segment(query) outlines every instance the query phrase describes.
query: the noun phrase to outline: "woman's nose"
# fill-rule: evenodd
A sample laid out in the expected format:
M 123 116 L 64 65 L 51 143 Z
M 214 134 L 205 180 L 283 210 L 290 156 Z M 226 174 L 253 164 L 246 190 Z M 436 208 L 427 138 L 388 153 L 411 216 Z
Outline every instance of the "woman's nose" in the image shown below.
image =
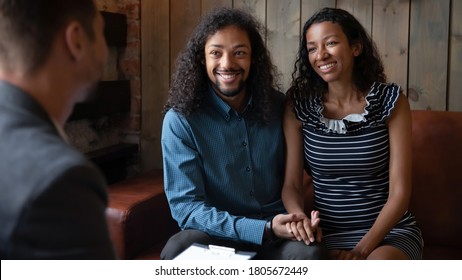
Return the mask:
M 321 60 L 325 59 L 328 54 L 329 53 L 327 53 L 325 48 L 319 48 L 317 53 L 316 58 L 317 60 Z

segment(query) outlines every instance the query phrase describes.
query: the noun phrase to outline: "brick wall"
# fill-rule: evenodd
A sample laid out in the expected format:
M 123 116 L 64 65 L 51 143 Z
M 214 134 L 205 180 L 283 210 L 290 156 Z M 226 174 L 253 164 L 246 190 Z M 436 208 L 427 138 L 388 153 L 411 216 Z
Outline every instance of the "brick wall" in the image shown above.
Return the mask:
M 109 47 L 109 59 L 103 73 L 102 80 L 110 81 L 113 80 L 129 80 L 131 92 L 131 107 L 129 116 L 119 116 L 105 117 L 97 119 L 86 119 L 67 122 L 65 129 L 71 144 L 83 153 L 93 152 L 109 146 L 121 143 L 132 143 L 139 144 L 140 133 L 141 99 L 141 83 L 140 79 L 141 75 L 140 60 L 140 0 L 96 0 L 97 7 L 102 11 L 125 14 L 127 17 L 127 46 L 123 48 Z M 130 168 L 135 169 L 139 169 L 136 163 Z M 136 172 L 134 169 L 131 173 Z
M 128 29 L 127 32 L 127 46 L 123 48 L 109 47 L 109 59 L 103 74 L 102 80 L 129 80 L 131 89 L 131 108 L 129 117 L 102 118 L 97 120 L 81 120 L 69 122 L 66 126 L 66 131 L 68 134 L 71 144 L 84 153 L 122 142 L 139 143 L 141 103 L 140 71 L 140 0 L 96 0 L 97 6 L 102 11 L 126 14 L 127 18 Z

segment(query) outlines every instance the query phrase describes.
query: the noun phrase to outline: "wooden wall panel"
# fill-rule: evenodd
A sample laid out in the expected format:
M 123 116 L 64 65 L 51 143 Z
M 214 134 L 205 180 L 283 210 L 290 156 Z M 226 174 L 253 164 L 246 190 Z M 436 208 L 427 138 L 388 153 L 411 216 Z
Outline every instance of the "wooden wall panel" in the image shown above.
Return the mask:
M 406 93 L 407 91 L 407 80 L 409 29 L 404 27 L 409 26 L 409 13 L 410 5 L 409 1 L 395 0 L 375 0 L 373 8 L 373 23 L 372 36 L 381 55 L 389 82 L 394 82 L 401 86 Z
M 273 59 L 273 61 L 277 66 L 280 73 L 282 74 L 281 79 L 281 89 L 285 92 L 289 87 L 295 59 L 297 52 L 300 33 L 300 0 L 294 0 L 281 1 L 277 0 L 267 0 L 267 45 Z
M 456 0 L 452 0 L 451 15 L 452 22 L 451 27 L 449 63 L 450 66 L 449 71 L 449 79 L 448 102 L 448 111 L 462 111 L 462 39 L 462 1 Z
M 170 66 L 169 51 L 170 47 L 169 38 L 169 1 L 141 1 L 141 39 L 141 55 L 142 59 L 141 68 L 141 90 L 142 94 L 141 111 L 141 131 L 140 144 L 141 166 L 142 171 L 158 168 L 162 168 L 162 161 L 160 139 L 163 116 L 161 112 L 166 100 L 169 84 L 169 70 Z
M 373 0 L 337 0 L 337 8 L 340 8 L 346 10 L 356 17 L 361 24 L 365 27 L 367 31 L 371 34 L 372 28 L 372 22 Z
M 246 9 L 247 10 L 252 14 L 256 16 L 265 27 L 266 25 L 266 0 L 234 0 L 233 3 L 233 7 L 238 8 Z M 265 34 L 261 34 L 266 37 L 266 33 Z
M 409 96 L 412 109 L 446 110 L 448 55 L 448 44 L 450 0 L 423 0 L 421 1 L 411 1 L 410 28 L 409 69 Z
M 324 7 L 336 7 L 336 0 L 302 0 L 301 3 L 301 31 L 302 33 L 303 27 L 306 22 L 315 12 Z
M 173 0 L 169 1 L 152 1 L 157 3 L 166 2 L 170 2 L 170 50 L 171 72 L 174 68 L 175 61 L 179 52 L 184 48 L 188 40 L 194 29 L 199 22 L 201 14 L 201 2 L 196 0 Z
M 225 7 L 223 6 L 232 7 L 233 5 L 233 0 L 201 0 L 201 13 L 202 15 L 215 8 L 220 7 Z M 200 1 L 195 0 L 198 2 Z
M 177 54 L 184 46 L 203 13 L 214 7 L 223 5 L 249 9 L 267 28 L 266 40 L 274 62 L 282 76 L 281 81 L 284 91 L 289 87 L 295 58 L 299 45 L 301 29 L 308 18 L 318 9 L 325 6 L 342 8 L 351 11 L 372 35 L 382 56 L 389 81 L 399 83 L 404 89 L 409 88 L 408 95 L 413 109 L 424 109 L 462 111 L 462 67 L 459 63 L 462 59 L 462 1 L 456 0 L 155 0 L 142 0 L 141 4 L 142 64 L 142 120 L 141 143 L 142 165 L 146 169 L 161 166 L 160 141 L 161 124 L 163 117 L 160 113 L 167 96 L 171 74 Z

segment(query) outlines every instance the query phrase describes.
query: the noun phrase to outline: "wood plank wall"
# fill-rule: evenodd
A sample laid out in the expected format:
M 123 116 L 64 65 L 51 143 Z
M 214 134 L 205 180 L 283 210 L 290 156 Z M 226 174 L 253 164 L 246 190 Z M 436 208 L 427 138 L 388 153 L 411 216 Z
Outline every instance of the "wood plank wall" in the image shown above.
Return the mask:
M 336 7 L 348 10 L 365 26 L 376 43 L 382 56 L 389 81 L 400 84 L 408 95 L 412 109 L 423 109 L 447 111 L 462 111 L 462 22 L 462 1 L 458 0 L 155 0 L 141 1 L 142 72 L 142 111 L 141 138 L 142 170 L 162 167 L 160 144 L 160 136 L 163 115 L 161 111 L 167 97 L 170 77 L 177 54 L 184 46 L 189 36 L 204 13 L 218 6 L 225 6 L 248 9 L 267 27 L 266 43 L 281 74 L 281 84 L 284 90 L 288 88 L 302 28 L 306 20 L 320 7 Z

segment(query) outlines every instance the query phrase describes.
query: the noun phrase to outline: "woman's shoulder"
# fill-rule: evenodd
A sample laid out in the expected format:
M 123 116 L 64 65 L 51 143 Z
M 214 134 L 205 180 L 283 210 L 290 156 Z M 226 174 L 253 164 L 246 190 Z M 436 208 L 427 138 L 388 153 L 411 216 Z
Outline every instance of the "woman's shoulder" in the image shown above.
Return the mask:
M 371 87 L 369 92 L 366 98 L 366 109 L 368 117 L 374 119 L 378 121 L 382 121 L 390 116 L 392 110 L 396 107 L 400 94 L 402 90 L 400 86 L 394 83 L 375 82 Z
M 383 93 L 397 93 L 401 92 L 401 88 L 398 84 L 394 83 L 378 82 L 374 82 L 371 87 L 370 90 L 369 94 L 375 95 L 379 95 Z
M 321 123 L 322 113 L 323 109 L 323 105 L 322 100 L 320 96 L 299 96 L 292 101 L 294 111 L 297 118 L 304 123 L 317 123 L 317 124 Z

